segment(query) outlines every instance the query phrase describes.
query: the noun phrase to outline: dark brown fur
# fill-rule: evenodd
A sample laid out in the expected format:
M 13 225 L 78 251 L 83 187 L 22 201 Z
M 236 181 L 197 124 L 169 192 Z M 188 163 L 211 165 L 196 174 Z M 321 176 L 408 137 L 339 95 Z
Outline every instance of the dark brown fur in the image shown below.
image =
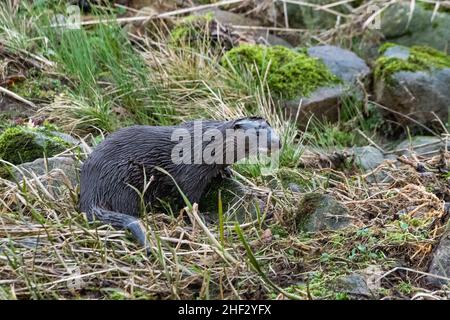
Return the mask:
M 156 167 L 163 168 L 173 177 L 182 191 L 192 203 L 199 202 L 200 198 L 211 181 L 227 168 L 227 164 L 174 164 L 171 158 L 171 152 L 178 141 L 171 141 L 172 133 L 176 128 L 185 128 L 193 132 L 193 121 L 177 126 L 134 126 L 122 129 L 106 138 L 101 144 L 97 146 L 81 168 L 81 180 L 80 209 L 87 214 L 89 220 L 96 218 L 120 228 L 128 228 L 135 223 L 142 209 L 147 209 L 151 205 L 157 204 L 159 199 L 171 199 L 172 204 L 179 205 L 181 197 L 171 177 L 160 171 Z M 214 128 L 223 132 L 227 129 L 234 129 L 238 127 L 271 128 L 262 118 L 246 118 L 233 121 L 202 121 L 203 130 Z M 141 208 L 141 200 L 138 192 L 143 193 L 144 203 L 147 208 Z M 146 182 L 150 181 L 149 186 L 145 188 Z

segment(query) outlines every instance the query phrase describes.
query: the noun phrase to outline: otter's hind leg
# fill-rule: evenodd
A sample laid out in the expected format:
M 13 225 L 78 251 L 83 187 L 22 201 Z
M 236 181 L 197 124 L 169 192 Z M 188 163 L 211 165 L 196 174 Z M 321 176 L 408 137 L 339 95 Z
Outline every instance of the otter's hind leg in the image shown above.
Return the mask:
M 141 246 L 145 248 L 148 256 L 150 254 L 150 250 L 146 235 L 145 228 L 140 220 L 136 217 L 117 212 L 111 211 L 96 207 L 92 208 L 92 212 L 95 218 L 106 224 L 109 224 L 115 228 L 120 229 L 124 229 L 130 231 L 133 236 Z

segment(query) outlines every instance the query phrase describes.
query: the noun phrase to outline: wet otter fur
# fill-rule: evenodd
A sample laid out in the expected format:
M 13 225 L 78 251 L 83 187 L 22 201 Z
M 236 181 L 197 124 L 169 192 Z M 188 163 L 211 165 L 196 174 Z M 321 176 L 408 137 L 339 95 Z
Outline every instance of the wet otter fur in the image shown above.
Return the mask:
M 141 212 L 151 210 L 151 206 L 156 206 L 160 199 L 168 199 L 175 205 L 181 204 L 182 198 L 172 179 L 173 178 L 191 203 L 198 203 L 205 190 L 213 179 L 226 173 L 229 165 L 239 160 L 235 153 L 230 163 L 192 163 L 196 153 L 191 153 L 188 163 L 173 163 L 172 152 L 179 142 L 174 140 L 172 136 L 176 129 L 185 129 L 193 138 L 194 132 L 194 121 L 184 123 L 178 126 L 133 126 L 122 129 L 112 134 L 96 147 L 81 168 L 80 195 L 80 210 L 86 213 L 89 221 L 97 219 L 114 227 L 131 231 L 141 245 L 146 245 L 146 239 L 144 229 L 138 218 Z M 218 129 L 224 136 L 227 129 L 240 130 L 254 129 L 257 135 L 261 132 L 267 133 L 270 145 L 279 147 L 280 143 L 277 135 L 264 119 L 257 117 L 250 117 L 229 121 L 202 121 L 202 134 L 209 129 Z M 254 148 L 245 146 L 245 157 L 258 152 L 258 147 Z M 228 146 L 237 142 L 225 140 L 221 144 L 225 153 Z M 205 140 L 202 144 L 202 152 L 209 143 Z M 142 208 L 140 192 L 143 196 L 145 208 Z M 158 167 L 168 172 L 171 176 L 159 171 Z

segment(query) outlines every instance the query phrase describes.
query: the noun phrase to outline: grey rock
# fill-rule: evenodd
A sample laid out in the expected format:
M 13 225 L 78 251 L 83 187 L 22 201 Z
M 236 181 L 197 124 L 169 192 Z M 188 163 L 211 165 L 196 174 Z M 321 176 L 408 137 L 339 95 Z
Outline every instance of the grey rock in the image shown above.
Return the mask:
M 261 26 L 261 22 L 257 20 L 250 18 L 246 17 L 242 15 L 227 11 L 216 8 L 208 8 L 193 12 L 193 15 L 203 16 L 204 15 L 212 14 L 217 21 L 222 24 L 238 25 L 251 26 Z
M 13 169 L 13 175 L 16 181 L 21 181 L 24 176 L 29 179 L 33 179 L 33 172 L 37 177 L 42 176 L 48 173 L 52 173 L 51 185 L 55 188 L 59 188 L 69 182 L 73 188 L 79 183 L 78 174 L 80 166 L 80 163 L 73 159 L 68 157 L 55 157 L 46 159 L 41 158 L 31 162 L 18 165 L 19 170 Z M 48 187 L 50 185 L 50 181 L 44 181 L 44 185 Z
M 250 18 L 246 17 L 242 15 L 227 11 L 216 8 L 209 8 L 194 12 L 193 15 L 199 15 L 212 14 L 217 21 L 222 25 L 241 26 L 245 26 L 254 27 L 261 26 L 261 22 L 257 20 Z M 252 38 L 256 43 L 268 45 L 281 45 L 287 47 L 292 48 L 292 45 L 287 41 L 264 30 L 237 29 L 238 33 L 243 34 L 246 38 Z
M 353 155 L 354 153 L 356 163 L 360 165 L 362 169 L 367 170 L 372 170 L 379 166 L 385 159 L 383 153 L 375 147 L 371 146 L 365 146 L 363 147 L 357 147 L 353 149 Z
M 70 144 L 75 146 L 80 145 L 80 141 L 77 139 L 68 134 L 60 132 L 52 131 L 51 134 L 60 138 L 66 142 Z
M 439 138 L 434 136 L 417 136 L 411 139 L 407 139 L 401 142 L 394 148 L 397 155 L 404 155 L 409 156 L 413 152 L 419 155 L 431 155 L 439 153 L 440 149 L 445 147 L 445 142 Z M 450 148 L 450 141 L 447 141 L 447 148 Z
M 309 48 L 307 51 L 310 56 L 320 59 L 328 68 L 331 72 L 343 80 L 350 83 L 355 83 L 358 78 L 365 79 L 370 73 L 370 69 L 367 65 L 364 60 L 359 57 L 354 53 L 336 46 L 326 45 L 322 45 Z
M 342 84 L 318 88 L 307 97 L 298 97 L 294 99 L 283 101 L 283 104 L 288 114 L 294 118 L 298 115 L 297 121 L 301 127 L 305 127 L 312 115 L 321 120 L 332 122 L 339 121 L 340 109 L 343 99 L 350 98 L 362 99 L 363 95 L 361 89 L 356 85 L 357 79 L 365 80 L 370 73 L 370 69 L 364 61 L 352 52 L 335 46 L 324 45 L 312 47 L 308 49 L 308 54 L 321 60 L 329 69 L 336 76 L 343 80 Z
M 293 192 L 300 193 L 301 191 L 301 189 L 299 185 L 295 183 L 292 183 L 292 182 L 288 184 L 288 189 Z
M 336 230 L 344 228 L 350 225 L 352 221 L 351 220 L 348 209 L 331 196 L 317 193 L 309 193 L 304 195 L 298 207 L 299 207 L 296 216 L 296 221 L 297 229 L 307 232 L 315 232 L 323 230 Z
M 309 97 L 300 97 L 295 99 L 283 101 L 283 105 L 289 115 L 294 118 L 298 115 L 297 122 L 301 127 L 305 127 L 312 115 L 321 120 L 325 120 L 331 122 L 335 122 L 339 120 L 340 100 L 349 93 L 344 86 L 338 85 L 331 87 L 322 87 L 317 89 Z
M 261 44 L 272 46 L 278 45 L 283 46 L 289 48 L 293 48 L 293 46 L 287 41 L 282 38 L 263 30 L 253 30 L 255 31 L 247 32 L 247 34 L 253 35 L 254 39 L 255 39 L 256 43 Z
M 28 105 L 22 103 L 8 96 L 2 94 L 0 97 L 0 114 L 8 118 L 13 119 L 22 117 L 26 118 L 33 115 L 36 111 Z
M 446 231 L 442 237 L 435 251 L 434 251 L 432 260 L 429 269 L 429 273 L 442 277 L 450 279 L 450 225 L 448 225 Z M 445 279 L 428 276 L 427 277 L 428 284 L 438 287 L 449 284 L 450 282 Z
M 384 56 L 392 58 L 396 58 L 404 60 L 406 60 L 408 59 L 410 55 L 410 51 L 407 47 L 399 46 L 393 46 L 395 47 L 390 47 L 385 51 Z
M 336 286 L 338 290 L 346 293 L 354 297 L 364 297 L 366 298 L 372 295 L 367 284 L 365 277 L 357 273 L 353 273 L 340 279 L 339 279 Z
M 433 10 L 426 10 L 421 5 L 417 4 L 414 9 L 410 23 L 408 24 L 410 13 L 410 4 L 408 0 L 404 2 L 392 5 L 383 11 L 381 18 L 381 32 L 389 41 L 408 46 L 415 45 L 426 45 L 442 51 L 449 50 L 450 46 L 450 19 L 450 14 L 444 12 L 438 13 L 432 20 L 433 14 Z

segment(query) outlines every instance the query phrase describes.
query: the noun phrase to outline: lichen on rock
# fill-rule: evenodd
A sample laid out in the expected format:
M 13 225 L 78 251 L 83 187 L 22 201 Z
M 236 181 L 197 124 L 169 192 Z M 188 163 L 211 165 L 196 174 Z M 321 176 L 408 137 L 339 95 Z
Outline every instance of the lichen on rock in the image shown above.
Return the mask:
M 259 77 L 263 78 L 267 73 L 267 83 L 272 92 L 279 96 L 286 98 L 293 98 L 299 96 L 307 97 L 315 90 L 320 87 L 340 83 L 340 79 L 331 73 L 328 69 L 319 59 L 311 57 L 302 52 L 298 52 L 282 46 L 277 46 L 269 47 L 258 45 L 251 45 L 247 44 L 234 48 L 226 53 L 222 59 L 221 62 L 224 67 L 231 70 L 239 70 L 243 68 L 249 70 L 256 79 Z

